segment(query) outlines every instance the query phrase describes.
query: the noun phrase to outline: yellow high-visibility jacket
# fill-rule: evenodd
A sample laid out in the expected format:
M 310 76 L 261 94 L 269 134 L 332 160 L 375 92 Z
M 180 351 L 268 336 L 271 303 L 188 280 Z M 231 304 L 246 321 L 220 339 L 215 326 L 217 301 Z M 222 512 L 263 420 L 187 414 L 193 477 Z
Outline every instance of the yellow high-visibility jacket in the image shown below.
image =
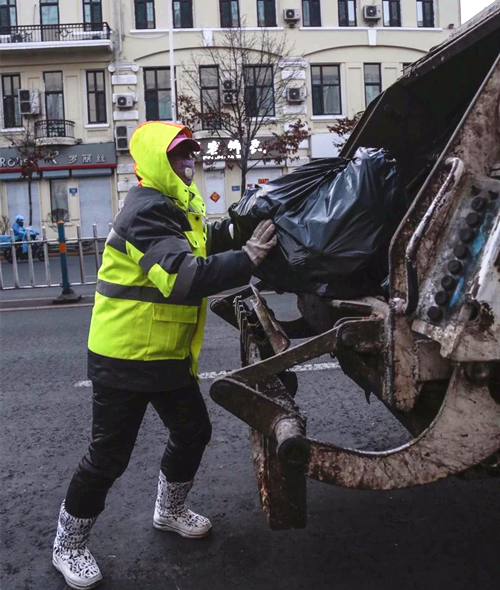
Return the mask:
M 131 138 L 130 151 L 135 161 L 140 185 L 131 189 L 107 239 L 99 272 L 89 336 L 88 374 L 90 379 L 111 387 L 144 391 L 162 391 L 187 386 L 197 374 L 198 358 L 201 350 L 206 312 L 206 297 L 224 290 L 246 284 L 251 277 L 252 264 L 244 251 L 228 251 L 232 246 L 227 221 L 213 225 L 204 225 L 205 205 L 195 184 L 185 185 L 172 169 L 166 155 L 167 147 L 182 129 L 190 137 L 190 131 L 183 126 L 160 122 L 149 122 L 138 127 Z

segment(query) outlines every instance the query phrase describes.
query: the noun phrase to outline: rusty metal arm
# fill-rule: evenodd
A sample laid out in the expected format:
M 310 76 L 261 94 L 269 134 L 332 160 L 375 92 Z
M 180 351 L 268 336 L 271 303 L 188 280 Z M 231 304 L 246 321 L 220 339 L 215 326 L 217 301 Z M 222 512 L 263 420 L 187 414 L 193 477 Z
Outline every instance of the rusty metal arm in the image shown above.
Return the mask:
M 460 472 L 471 466 L 481 462 L 500 449 L 500 404 L 495 401 L 487 386 L 473 385 L 467 379 L 463 366 L 456 366 L 442 406 L 432 424 L 417 438 L 398 448 L 383 452 L 367 452 L 341 448 L 332 444 L 306 439 L 308 454 L 307 476 L 327 483 L 361 489 L 393 489 L 428 483 Z

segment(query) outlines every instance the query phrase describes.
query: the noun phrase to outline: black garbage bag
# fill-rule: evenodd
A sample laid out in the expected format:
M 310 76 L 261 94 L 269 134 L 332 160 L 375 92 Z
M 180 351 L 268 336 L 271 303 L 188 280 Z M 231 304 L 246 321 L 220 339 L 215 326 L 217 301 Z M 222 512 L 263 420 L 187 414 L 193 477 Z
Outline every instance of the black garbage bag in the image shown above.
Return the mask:
M 305 165 L 261 187 L 247 190 L 238 203 L 231 206 L 229 211 L 235 230 L 235 242 L 242 246 L 262 219 L 273 219 L 279 244 L 256 271 L 256 275 L 279 291 L 314 293 L 322 296 L 345 298 L 381 294 L 385 291 L 380 284 L 388 275 L 388 252 L 390 241 L 407 208 L 406 195 L 395 160 L 385 149 L 359 148 L 351 161 L 341 158 L 321 159 Z

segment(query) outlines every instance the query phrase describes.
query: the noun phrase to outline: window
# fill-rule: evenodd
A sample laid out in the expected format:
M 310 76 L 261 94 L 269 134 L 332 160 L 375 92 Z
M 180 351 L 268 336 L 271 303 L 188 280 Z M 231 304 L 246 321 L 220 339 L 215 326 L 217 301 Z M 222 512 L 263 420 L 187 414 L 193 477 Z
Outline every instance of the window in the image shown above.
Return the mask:
M 16 0 L 0 0 L 0 34 L 10 34 L 12 27 L 16 26 L 17 21 L 16 14 Z
M 339 0 L 338 4 L 339 8 L 339 26 L 357 26 L 356 8 L 356 4 L 355 0 Z
M 340 86 L 340 65 L 318 65 L 316 66 L 311 66 L 312 86 L 313 115 L 340 115 L 342 112 Z
M 384 26 L 391 27 L 401 27 L 401 17 L 400 0 L 383 0 L 383 22 Z
M 245 86 L 245 105 L 247 116 L 252 117 L 270 117 L 275 115 L 273 75 L 273 68 L 270 66 L 245 66 L 244 70 Z
M 276 7 L 275 0 L 257 0 L 257 5 L 258 27 L 277 27 L 276 12 Z
M 88 114 L 88 124 L 103 124 L 107 123 L 106 101 L 105 82 L 105 74 L 104 70 L 94 70 L 90 71 L 87 71 L 87 92 Z
M 203 130 L 220 129 L 220 117 L 217 117 L 217 113 L 219 113 L 221 108 L 220 97 L 219 70 L 218 66 L 200 66 L 200 78 L 201 106 L 202 112 L 205 116 L 203 119 Z
M 47 121 L 47 129 L 48 137 L 64 136 L 65 132 L 64 117 L 65 119 L 64 110 L 63 81 L 62 72 L 44 72 L 45 101 L 45 117 Z
M 146 120 L 172 120 L 171 88 L 170 83 L 170 68 L 149 68 L 144 70 L 146 113 Z
M 303 25 L 307 27 L 321 27 L 321 13 L 320 0 L 302 0 L 303 21 Z
M 193 15 L 192 0 L 173 0 L 173 18 L 174 28 L 193 28 Z
M 381 68 L 380 64 L 365 64 L 364 67 L 365 99 L 365 106 L 367 107 L 374 99 L 377 96 L 381 93 Z
M 155 29 L 155 9 L 153 0 L 135 0 L 135 9 L 136 29 Z
M 435 26 L 434 19 L 434 11 L 433 0 L 417 0 L 417 23 L 418 27 L 429 27 L 431 28 Z
M 66 180 L 51 180 L 50 183 L 51 205 L 51 214 L 52 222 L 56 223 L 59 221 L 70 222 L 69 212 L 67 183 Z
M 226 28 L 240 27 L 239 9 L 239 5 L 238 0 L 220 0 L 221 27 Z
M 59 23 L 59 11 L 58 0 L 40 0 L 40 22 L 42 26 L 42 41 L 60 41 L 59 31 L 57 26 Z
M 4 128 L 14 128 L 23 126 L 19 109 L 18 95 L 18 91 L 20 87 L 20 74 L 7 74 L 2 76 L 3 110 Z
M 101 0 L 83 0 L 84 12 L 84 23 L 92 25 L 98 25 L 103 22 L 102 13 L 102 4 Z M 88 30 L 95 30 L 95 27 L 89 26 L 91 27 L 84 27 Z

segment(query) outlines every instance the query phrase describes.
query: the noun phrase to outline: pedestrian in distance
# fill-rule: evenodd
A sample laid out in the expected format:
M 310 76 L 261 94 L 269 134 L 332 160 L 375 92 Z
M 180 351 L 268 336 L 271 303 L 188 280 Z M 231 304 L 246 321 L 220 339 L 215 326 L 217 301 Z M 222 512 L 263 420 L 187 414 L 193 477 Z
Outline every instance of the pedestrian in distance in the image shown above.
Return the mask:
M 87 545 L 91 530 L 99 514 L 104 510 L 107 492 L 127 467 L 147 406 L 151 402 L 170 434 L 161 462 L 153 521 L 154 528 L 197 539 L 208 534 L 211 528 L 210 520 L 189 510 L 185 503 L 206 446 L 211 439 L 211 424 L 198 383 L 198 359 L 201 349 L 208 296 L 248 283 L 254 270 L 276 244 L 272 221 L 262 221 L 242 250 L 234 251 L 229 220 L 213 224 L 205 223 L 205 204 L 193 180 L 195 169 L 193 154 L 201 149 L 188 128 L 181 125 L 154 121 L 143 124 L 136 129 L 130 141 L 130 150 L 140 185 L 131 189 L 107 239 L 98 278 L 88 344 L 88 374 L 93 383 L 92 436 L 88 451 L 76 469 L 61 507 L 53 550 L 53 564 L 72 588 L 87 589 L 98 585 L 103 576 Z

